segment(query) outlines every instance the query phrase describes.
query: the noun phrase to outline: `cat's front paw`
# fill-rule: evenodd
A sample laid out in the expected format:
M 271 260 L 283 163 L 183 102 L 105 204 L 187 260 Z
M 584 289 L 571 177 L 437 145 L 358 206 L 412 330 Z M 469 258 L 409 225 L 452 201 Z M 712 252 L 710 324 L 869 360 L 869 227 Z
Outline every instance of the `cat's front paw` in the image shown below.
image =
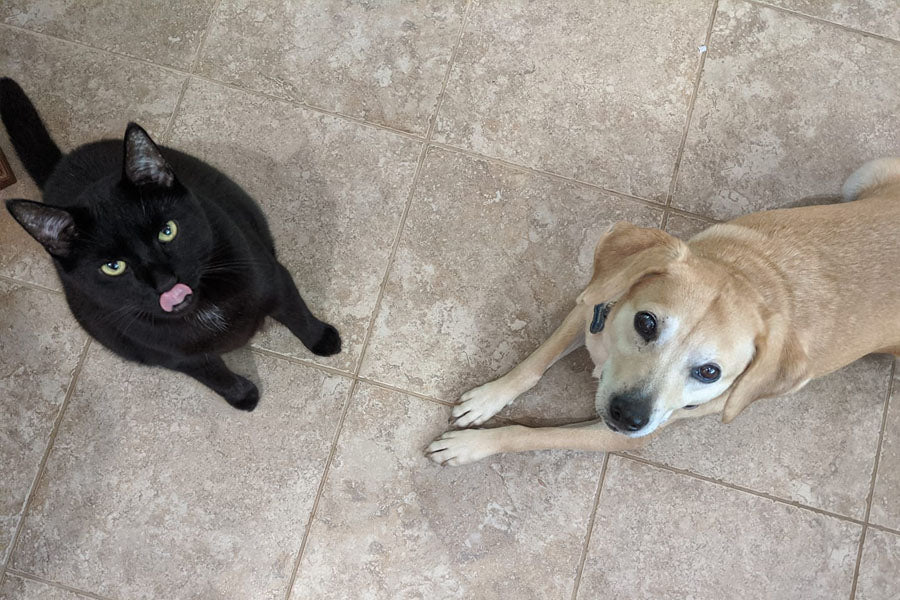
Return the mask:
M 232 406 L 237 409 L 250 412 L 255 409 L 259 400 L 259 391 L 255 384 L 241 376 L 238 382 L 233 389 L 223 395 L 226 401 Z
M 321 338 L 309 349 L 315 354 L 321 356 L 330 356 L 341 352 L 341 339 L 337 330 L 333 326 L 325 324 Z

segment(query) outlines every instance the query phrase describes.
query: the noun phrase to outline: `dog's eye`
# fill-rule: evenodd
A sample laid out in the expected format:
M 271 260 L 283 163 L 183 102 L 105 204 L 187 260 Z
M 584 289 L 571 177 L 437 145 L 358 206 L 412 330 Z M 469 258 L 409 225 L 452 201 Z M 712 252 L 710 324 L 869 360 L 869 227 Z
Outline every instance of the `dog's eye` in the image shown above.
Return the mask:
M 651 313 L 642 311 L 636 314 L 634 320 L 634 328 L 646 341 L 650 341 L 656 337 L 657 331 L 657 324 L 656 317 Z
M 686 410 L 691 410 L 696 408 L 700 405 L 694 404 L 690 405 L 687 405 L 683 407 Z
M 720 378 L 721 372 L 719 366 L 711 363 L 693 368 L 691 373 L 694 378 L 703 383 L 711 383 L 716 381 Z

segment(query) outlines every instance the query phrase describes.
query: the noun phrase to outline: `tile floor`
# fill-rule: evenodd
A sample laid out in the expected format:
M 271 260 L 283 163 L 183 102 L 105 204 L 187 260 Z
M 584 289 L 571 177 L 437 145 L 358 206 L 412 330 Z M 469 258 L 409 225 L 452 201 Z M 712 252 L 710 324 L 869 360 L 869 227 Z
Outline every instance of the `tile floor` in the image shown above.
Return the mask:
M 367 2 L 246 0 L 128 1 L 7 0 L 0 5 L 0 72 L 24 85 L 63 148 L 122 132 L 135 119 L 160 140 L 218 164 L 257 198 L 270 217 L 281 255 L 310 303 L 343 332 L 346 352 L 329 360 L 315 357 L 273 323 L 229 361 L 262 385 L 264 399 L 253 414 L 234 412 L 201 385 L 173 373 L 126 364 L 87 338 L 70 317 L 47 257 L 2 210 L 0 226 L 0 598 L 13 600 L 152 599 L 673 598 L 900 599 L 900 371 L 888 356 L 867 357 L 788 398 L 756 404 L 729 427 L 712 418 L 674 428 L 644 452 L 609 456 L 560 451 L 504 456 L 459 469 L 436 467 L 421 452 L 445 427 L 450 404 L 461 392 L 509 369 L 553 329 L 588 276 L 592 246 L 609 223 L 625 219 L 688 236 L 717 219 L 836 193 L 842 180 L 865 159 L 900 153 L 900 6 L 893 0 L 732 0 L 525 2 L 514 0 Z M 587 355 L 577 352 L 553 368 L 539 387 L 504 412 L 504 418 L 529 423 L 558 423 L 590 416 L 592 383 Z M 0 196 L 39 198 L 3 134 L 0 143 L 22 181 Z

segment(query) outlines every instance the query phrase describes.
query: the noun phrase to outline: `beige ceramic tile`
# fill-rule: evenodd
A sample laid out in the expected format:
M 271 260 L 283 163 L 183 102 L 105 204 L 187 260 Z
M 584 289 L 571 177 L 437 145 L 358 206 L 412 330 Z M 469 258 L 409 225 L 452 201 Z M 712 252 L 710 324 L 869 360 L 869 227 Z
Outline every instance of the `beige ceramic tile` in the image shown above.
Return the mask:
M 21 286 L 0 279 L 0 466 L 0 566 L 4 563 L 28 493 L 49 439 L 54 421 L 62 404 L 74 370 L 87 338 L 71 316 L 62 296 Z
M 894 0 L 833 0 L 826 2 L 819 0 L 766 0 L 766 3 L 849 27 L 889 37 L 900 40 L 900 4 Z
M 421 145 L 397 135 L 195 79 L 188 88 L 173 129 L 171 145 L 212 162 L 231 177 L 259 202 L 267 214 L 281 261 L 294 276 L 297 286 L 314 313 L 338 327 L 343 339 L 343 353 L 331 358 L 315 357 L 283 326 L 272 323 L 255 343 L 272 350 L 348 370 L 354 369 L 381 285 L 390 252 L 408 196 Z
M 867 531 L 865 543 L 861 559 L 855 600 L 896 600 L 900 589 L 900 536 L 870 528 Z
M 838 194 L 843 180 L 865 161 L 900 151 L 900 113 L 897 109 L 897 82 L 900 77 L 900 46 L 786 13 L 737 0 L 720 1 L 682 162 L 673 206 L 722 220 L 753 211 L 790 205 L 809 195 Z
M 626 219 L 649 227 L 660 224 L 661 211 L 584 187 L 486 162 L 447 150 L 431 149 L 428 153 L 389 278 L 361 373 L 376 380 L 447 400 L 455 400 L 462 391 L 505 373 L 532 351 L 559 325 L 590 277 L 595 244 L 611 223 Z
M 199 47 L 201 36 L 207 25 L 214 0 L 165 0 L 145 3 L 126 0 L 79 0 L 75 2 L 64 0 L 5 0 L 0 6 L 0 20 L 5 23 L 99 48 L 132 56 L 167 66 L 189 69 Z
M 218 9 L 199 64 L 199 72 L 209 77 L 286 98 L 292 99 L 399 129 L 424 135 L 436 105 L 451 54 L 458 37 L 465 3 L 461 0 L 446 2 L 411 1 L 407 2 L 350 3 L 334 1 L 303 3 L 278 1 L 223 0 Z
M 439 115 L 435 139 L 461 147 L 654 200 L 665 201 L 699 64 L 699 47 L 705 40 L 712 3 L 706 0 L 672 2 L 606 3 L 602 7 L 582 2 L 540 3 L 505 0 L 474 3 Z
M 711 223 L 696 218 L 684 216 L 679 214 L 670 213 L 667 222 L 665 230 L 669 233 L 684 240 L 688 240 L 695 235 L 711 226 Z
M 870 356 L 812 383 L 799 392 L 783 398 L 760 401 L 752 405 L 731 424 L 725 425 L 715 416 L 678 423 L 663 431 L 640 455 L 649 459 L 818 508 L 859 519 L 864 517 L 888 382 L 890 360 L 884 356 Z
M 571 594 L 602 465 L 602 456 L 567 452 L 548 452 L 500 457 L 463 468 L 442 468 L 432 463 L 421 453 L 429 441 L 443 430 L 449 408 L 361 383 L 345 422 L 294 587 L 292 600 L 363 598 L 370 599 L 459 598 L 484 600 L 518 598 L 568 598 Z
M 896 365 L 891 398 L 887 418 L 877 476 L 869 522 L 900 530 L 900 365 Z
M 0 32 L 0 76 L 7 76 L 17 80 L 36 106 L 51 134 L 63 151 L 106 137 L 121 137 L 129 120 L 137 121 L 153 134 L 161 136 L 175 106 L 184 77 L 162 69 L 30 33 L 3 28 Z M 11 217 L 3 207 L 0 211 L 0 274 L 58 289 L 59 283 L 48 255 Z M 6 135 L 5 129 L 0 125 L 0 144 L 20 182 L 0 192 L 0 200 L 17 197 L 39 201 L 40 193 L 22 167 Z
M 535 387 L 518 398 L 511 404 L 502 410 L 499 415 L 529 426 L 551 426 L 596 419 L 594 401 L 598 382 L 592 377 L 593 363 L 587 350 L 583 348 L 562 359 L 548 370 Z M 473 382 L 472 387 L 483 382 Z
M 90 597 L 13 574 L 8 574 L 0 587 L 0 598 L 7 600 L 88 600 Z
M 233 356 L 237 371 L 261 383 L 261 404 L 252 414 L 234 410 L 209 390 L 185 376 L 168 371 L 126 363 L 93 344 L 24 525 L 11 567 L 71 586 L 117 598 L 206 598 L 220 600 L 283 599 L 350 382 L 346 379 L 248 352 Z
M 603 487 L 577 598 L 657 598 L 798 600 L 849 597 L 861 526 L 620 458 L 611 456 Z

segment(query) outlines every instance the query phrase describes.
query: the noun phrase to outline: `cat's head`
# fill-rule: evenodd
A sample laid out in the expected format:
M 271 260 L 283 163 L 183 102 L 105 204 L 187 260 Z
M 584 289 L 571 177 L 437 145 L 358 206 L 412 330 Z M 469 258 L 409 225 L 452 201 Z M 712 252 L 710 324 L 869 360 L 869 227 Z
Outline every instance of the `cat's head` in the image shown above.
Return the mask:
M 209 223 L 195 197 L 178 179 L 158 147 L 140 126 L 130 122 L 124 136 L 122 173 L 99 179 L 83 191 L 71 206 L 63 208 L 25 200 L 8 200 L 7 207 L 17 221 L 55 258 L 65 285 L 99 305 L 124 312 L 142 311 L 162 317 L 187 314 L 197 303 L 199 283 L 203 267 L 212 251 L 213 241 Z

